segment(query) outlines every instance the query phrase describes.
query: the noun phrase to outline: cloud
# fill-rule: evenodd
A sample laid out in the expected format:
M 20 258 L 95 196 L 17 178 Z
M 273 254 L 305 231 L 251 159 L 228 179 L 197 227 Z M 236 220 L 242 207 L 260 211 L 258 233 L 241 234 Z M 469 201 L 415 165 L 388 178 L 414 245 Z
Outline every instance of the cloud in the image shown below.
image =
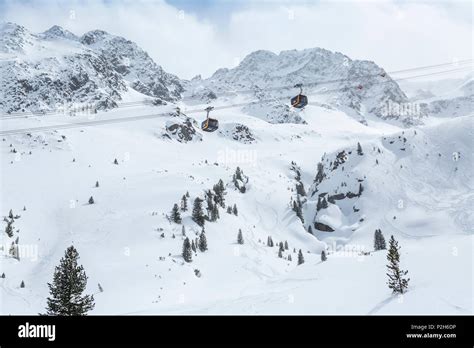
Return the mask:
M 239 6 L 224 6 L 217 3 L 205 5 L 210 9 L 207 16 L 200 12 L 182 12 L 177 8 L 163 1 L 109 1 L 105 0 L 41 1 L 19 1 L 7 0 L 2 3 L 1 20 L 17 22 L 35 32 L 43 31 L 56 23 L 79 35 L 93 29 L 102 29 L 114 34 L 123 36 L 135 42 L 142 47 L 166 70 L 184 78 L 190 78 L 197 74 L 208 76 L 220 67 L 231 67 L 253 50 L 266 49 L 278 52 L 282 50 L 321 47 L 346 54 L 352 58 L 372 60 L 389 70 L 433 64 L 472 57 L 472 18 L 465 14 L 472 11 L 472 2 L 428 2 L 424 3 L 355 1 L 347 2 L 307 2 L 283 1 L 269 2 L 255 1 L 241 2 Z M 226 13 L 222 18 L 218 18 L 220 8 Z

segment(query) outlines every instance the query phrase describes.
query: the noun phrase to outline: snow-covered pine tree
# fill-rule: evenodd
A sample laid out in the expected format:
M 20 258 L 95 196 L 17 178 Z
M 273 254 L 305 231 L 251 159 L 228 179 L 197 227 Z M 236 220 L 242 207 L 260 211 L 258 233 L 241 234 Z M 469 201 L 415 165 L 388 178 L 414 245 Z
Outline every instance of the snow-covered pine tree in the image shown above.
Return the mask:
M 288 243 L 289 242 L 285 241 L 284 246 L 285 250 L 288 250 L 289 248 Z
M 228 206 L 227 208 L 227 212 L 228 214 L 232 214 L 232 207 Z
M 236 205 L 235 203 L 232 209 L 233 214 L 236 216 L 238 216 L 238 210 Z
M 204 226 L 205 221 L 205 217 L 202 208 L 202 204 L 203 200 L 198 197 L 194 200 L 192 215 L 192 217 L 193 221 L 197 223 L 200 226 Z
M 399 248 L 398 243 L 392 235 L 389 241 L 389 250 L 387 254 L 387 260 L 390 262 L 387 266 L 388 271 L 387 275 L 389 279 L 387 283 L 390 289 L 392 289 L 394 293 L 405 293 L 408 287 L 408 283 L 410 279 L 405 279 L 404 276 L 409 272 L 401 270 L 399 264 L 400 259 Z
M 243 234 L 242 233 L 241 229 L 239 229 L 238 236 L 237 235 L 237 240 L 238 244 L 244 244 Z
M 283 258 L 283 254 L 281 249 L 279 249 L 278 253 L 278 257 L 281 258 Z
M 267 246 L 271 247 L 275 246 L 274 245 L 272 238 L 269 236 L 268 235 L 267 242 Z
M 376 251 L 381 250 L 385 250 L 386 248 L 386 242 L 381 230 L 380 229 L 376 229 L 375 231 L 374 238 L 374 250 Z
M 182 222 L 182 217 L 181 219 L 180 211 L 178 206 L 179 205 L 175 203 L 172 209 L 171 214 L 171 220 L 176 223 L 179 224 Z
M 193 252 L 196 252 L 196 246 L 194 242 L 194 239 L 191 243 L 191 248 Z
M 97 180 L 95 186 L 97 188 L 99 187 L 99 183 Z
M 313 226 L 309 225 L 307 230 L 308 232 L 308 233 L 312 234 L 313 233 L 312 228 L 312 227 Z
M 222 180 L 220 178 L 217 184 L 213 186 L 213 191 L 214 189 L 215 195 L 216 203 L 220 205 L 223 208 L 225 208 L 225 199 L 224 197 L 226 193 L 225 192 L 225 186 L 223 181 Z
M 324 166 L 322 162 L 319 162 L 317 165 L 317 173 L 315 178 L 314 181 L 317 184 L 321 183 L 325 176 L 324 171 Z
M 118 165 L 119 164 L 117 158 L 115 158 L 113 163 L 116 165 Z
M 325 251 L 323 250 L 321 253 L 321 261 L 323 261 L 323 262 L 327 260 L 327 256 Z
M 304 262 L 304 257 L 301 249 L 299 249 L 298 256 L 298 265 L 300 265 L 304 263 L 305 261 Z
M 359 142 L 357 144 L 357 154 L 361 156 L 363 155 L 362 147 L 361 146 Z
M 207 240 L 204 230 L 203 230 L 200 235 L 199 240 L 199 246 L 198 244 L 199 249 L 201 252 L 205 252 L 207 249 L 208 251 Z
M 5 279 L 4 278 L 6 277 L 4 272 L 3 274 L 2 272 L 1 278 Z
M 62 316 L 83 316 L 95 307 L 93 295 L 82 295 L 86 288 L 88 276 L 87 277 L 82 265 L 78 265 L 79 254 L 74 246 L 70 246 L 65 252 L 65 256 L 60 260 L 60 264 L 55 269 L 52 283 L 48 283 L 48 285 L 51 296 L 47 298 L 47 308 L 46 306 L 47 315 Z
M 95 203 L 94 198 L 91 196 L 88 201 L 88 203 L 92 205 L 93 204 Z
M 182 256 L 185 262 L 190 263 L 188 262 L 192 262 L 192 246 L 188 237 L 186 237 L 183 243 L 182 252 Z
M 186 236 L 186 232 L 184 224 L 182 227 L 182 236 Z
M 20 286 L 20 288 L 25 288 L 25 284 L 23 280 L 22 279 Z
M 186 211 L 188 210 L 187 197 L 186 195 L 183 195 L 181 201 L 181 209 L 182 211 Z
M 220 218 L 219 213 L 218 205 L 217 204 L 213 204 L 211 211 L 210 221 L 216 221 Z
M 14 219 L 10 219 L 4 218 L 4 220 L 7 224 L 5 228 L 5 232 L 10 238 L 13 237 L 14 229 L 13 225 L 14 221 Z

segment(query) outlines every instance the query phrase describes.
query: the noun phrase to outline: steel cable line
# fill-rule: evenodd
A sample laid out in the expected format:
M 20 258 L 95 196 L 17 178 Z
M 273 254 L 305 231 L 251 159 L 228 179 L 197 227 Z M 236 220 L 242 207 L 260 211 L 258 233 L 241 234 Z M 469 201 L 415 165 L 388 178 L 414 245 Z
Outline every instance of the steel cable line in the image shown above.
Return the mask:
M 38 127 L 16 129 L 0 131 L 0 136 L 29 133 L 43 131 L 59 129 L 67 129 L 79 127 L 117 123 L 155 118 L 169 116 L 171 111 L 146 115 L 133 116 L 91 121 L 73 122 L 64 124 Z M 238 103 L 220 106 L 216 106 L 213 110 L 220 110 L 244 106 L 256 103 L 264 103 L 288 98 L 288 96 L 273 97 L 266 99 L 259 99 L 248 102 Z M 397 81 L 437 75 L 455 72 L 465 70 L 467 67 L 445 71 L 430 73 L 406 77 L 394 80 L 385 81 L 371 84 L 371 86 Z M 347 86 L 342 89 L 325 90 L 318 93 L 313 93 L 309 95 L 327 94 L 352 88 Z M 195 109 L 188 111 L 185 113 L 195 113 L 202 112 L 202 109 Z M 311 105 L 317 105 L 319 104 L 309 103 Z
M 342 79 L 325 80 L 321 81 L 305 83 L 305 87 L 324 86 L 322 85 L 354 80 L 361 80 L 372 77 L 375 77 L 388 74 L 397 74 L 397 73 L 431 69 L 433 68 L 457 64 L 463 65 L 468 63 L 472 64 L 473 59 L 468 59 L 457 62 L 443 63 L 434 65 L 424 66 L 389 72 L 384 72 L 375 74 L 354 76 L 348 78 Z M 8 119 L 12 119 L 16 117 L 23 118 L 35 117 L 48 115 L 52 115 L 56 116 L 58 113 L 58 109 L 49 110 L 40 112 L 31 112 L 27 113 L 23 112 L 16 112 L 0 114 L 5 116 L 0 116 L 0 120 Z M 272 91 L 289 89 L 293 89 L 295 86 L 283 86 L 262 88 L 254 84 L 253 89 L 241 90 L 234 90 L 220 91 L 219 94 L 223 95 L 227 94 L 230 95 L 251 93 L 255 93 L 257 89 L 268 91 Z M 143 100 L 123 103 L 118 104 L 118 107 L 111 109 L 114 110 L 130 107 L 152 105 L 153 103 L 153 99 L 147 99 Z M 66 112 L 70 111 L 71 113 L 80 112 L 86 108 L 80 106 L 78 107 L 74 107 L 70 109 L 66 109 Z M 392 79 L 392 81 L 398 81 L 398 79 Z M 344 88 L 339 89 L 343 90 Z

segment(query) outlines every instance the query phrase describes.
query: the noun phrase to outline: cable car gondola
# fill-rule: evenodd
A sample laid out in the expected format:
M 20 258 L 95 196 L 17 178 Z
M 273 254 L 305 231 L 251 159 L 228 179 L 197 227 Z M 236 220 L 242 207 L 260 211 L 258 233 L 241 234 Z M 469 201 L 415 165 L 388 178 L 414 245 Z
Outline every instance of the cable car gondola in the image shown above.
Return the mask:
M 291 99 L 291 105 L 296 108 L 301 109 L 305 107 L 308 103 L 308 100 L 306 96 L 302 94 L 302 84 L 298 84 L 293 87 L 299 87 L 300 89 L 300 93 L 296 96 L 292 98 Z
M 219 123 L 217 119 L 209 118 L 209 114 L 212 109 L 213 111 L 213 107 L 210 106 L 206 108 L 205 111 L 207 111 L 207 119 L 202 122 L 201 127 L 203 131 L 212 132 L 218 129 L 219 125 Z

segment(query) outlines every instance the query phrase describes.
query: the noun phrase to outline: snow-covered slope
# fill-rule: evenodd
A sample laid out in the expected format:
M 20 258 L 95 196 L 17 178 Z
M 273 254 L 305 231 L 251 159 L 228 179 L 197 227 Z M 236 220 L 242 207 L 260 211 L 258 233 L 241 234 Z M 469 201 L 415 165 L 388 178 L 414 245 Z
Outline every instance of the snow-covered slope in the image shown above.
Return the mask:
M 179 79 L 175 76 L 167 73 L 148 56 L 148 54 L 131 41 L 97 30 L 86 33 L 80 38 L 57 25 L 40 34 L 32 34 L 24 27 L 11 23 L 0 25 L 0 110 L 7 113 L 18 111 L 42 112 L 71 104 L 88 105 L 95 110 L 114 108 L 119 100 L 127 100 L 130 93 L 136 100 L 138 94 L 143 99 L 150 97 L 168 101 L 179 99 L 183 90 Z
M 45 134 L 43 142 L 35 142 L 27 135 L 6 137 L 2 143 L 2 213 L 7 214 L 10 209 L 21 216 L 14 224 L 19 230 L 11 239 L 2 233 L 2 244 L 5 248 L 0 271 L 7 276 L 0 280 L 1 314 L 43 312 L 53 270 L 68 245 L 75 244 L 89 278 L 88 292 L 96 294 L 95 314 L 208 313 L 472 313 L 472 161 L 471 140 L 472 118 L 463 117 L 445 121 L 442 125 L 405 130 L 379 122 L 368 128 L 342 112 L 317 106 L 308 106 L 302 115 L 307 124 L 272 124 L 241 112 L 238 108 L 219 111 L 221 131 L 209 134 L 193 129 L 202 141 L 179 142 L 179 137 L 162 137 L 171 124 L 186 124 L 172 112 L 169 117 Z M 187 237 L 196 238 L 202 229 L 191 220 L 190 211 L 182 212 L 183 224 L 170 223 L 166 216 L 186 192 L 190 193 L 189 202 L 214 186 L 220 178 L 226 185 L 225 206 L 237 206 L 239 215 L 227 214 L 227 208 L 219 208 L 219 220 L 205 223 L 209 251 L 193 253 L 193 263 L 184 263 L 181 255 L 183 225 Z M 380 227 L 387 239 L 392 233 L 402 245 L 401 267 L 409 270 L 410 288 L 403 298 L 393 297 L 385 282 L 385 251 L 373 252 L 373 232 Z M 358 193 L 358 179 L 362 179 L 363 191 L 360 196 L 338 200 L 316 214 L 317 194 Z M 301 222 L 289 203 L 297 198 L 296 182 L 304 184 L 306 196 L 301 197 L 305 223 Z M 4 127 L 54 122 L 48 115 L 32 120 L 4 120 Z M 235 188 L 232 178 L 238 165 L 248 178 L 245 194 Z M 8 249 L 18 236 L 20 246 L 29 247 L 19 261 L 11 257 Z M 334 232 L 306 231 L 314 220 L 333 226 Z M 235 135 L 236 124 L 245 126 L 255 140 L 248 142 Z M 318 186 L 312 185 L 322 157 L 326 175 Z M 96 117 L 121 117 L 131 111 L 114 110 Z M 335 160 L 343 149 L 348 156 L 333 171 Z M 278 243 L 287 241 L 289 247 L 278 258 Z M 141 107 L 133 111 L 145 114 L 157 108 Z M 236 241 L 239 228 L 246 242 L 240 246 Z M 305 263 L 297 266 L 299 248 L 303 252 Z M 322 263 L 319 254 L 326 248 L 328 260 Z M 357 141 L 361 144 L 363 155 L 357 155 Z M 266 246 L 268 237 L 274 241 L 275 247 Z M 204 114 L 193 114 L 199 123 Z M 159 111 L 171 110 L 169 106 L 160 106 Z M 92 195 L 96 204 L 87 204 Z M 26 288 L 18 287 L 23 279 Z M 99 293 L 98 282 L 104 291 Z

